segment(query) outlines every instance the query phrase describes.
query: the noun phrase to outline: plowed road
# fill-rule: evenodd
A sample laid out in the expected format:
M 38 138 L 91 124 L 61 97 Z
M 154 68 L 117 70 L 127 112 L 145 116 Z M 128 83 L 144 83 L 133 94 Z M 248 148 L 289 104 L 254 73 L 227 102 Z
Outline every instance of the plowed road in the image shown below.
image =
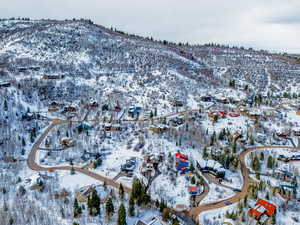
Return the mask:
M 203 212 L 220 208 L 227 206 L 224 202 L 230 202 L 234 203 L 238 202 L 244 198 L 247 194 L 248 189 L 251 183 L 255 182 L 249 175 L 249 171 L 245 164 L 245 156 L 250 152 L 260 149 L 277 149 L 284 148 L 295 149 L 294 147 L 286 146 L 252 146 L 246 148 L 239 156 L 240 165 L 243 178 L 244 182 L 241 192 L 236 193 L 234 196 L 227 199 L 212 203 L 205 204 L 192 208 L 187 214 L 199 223 L 199 215 Z M 87 169 L 75 166 L 67 166 L 47 167 L 43 167 L 36 163 L 36 154 L 40 146 L 43 141 L 54 127 L 60 124 L 66 123 L 71 121 L 56 119 L 51 119 L 52 122 L 49 126 L 39 138 L 33 146 L 31 151 L 28 156 L 27 163 L 29 168 L 35 171 L 47 171 L 62 170 L 66 170 L 70 171 L 72 168 L 76 171 L 86 175 L 92 177 L 97 180 L 104 182 L 108 185 L 119 188 L 119 183 L 118 183 L 112 179 L 102 176 L 96 173 L 92 172 Z M 188 110 L 186 111 L 180 112 L 167 115 L 156 118 L 154 118 L 155 120 L 180 115 L 186 114 L 192 112 L 196 112 L 199 110 Z M 128 193 L 132 190 L 128 187 L 124 186 L 124 190 Z M 134 121 L 137 122 L 144 122 L 148 120 L 146 120 Z M 208 190 L 206 187 L 206 193 Z M 133 120 L 129 122 L 134 122 Z
M 203 212 L 220 208 L 227 206 L 224 202 L 230 202 L 234 203 L 238 202 L 246 197 L 250 184 L 255 182 L 249 175 L 249 171 L 245 164 L 245 156 L 249 153 L 256 150 L 263 149 L 283 149 L 281 148 L 295 149 L 294 147 L 288 146 L 250 146 L 252 147 L 247 147 L 239 156 L 240 165 L 243 178 L 243 186 L 241 192 L 236 193 L 235 195 L 227 199 L 212 203 L 205 204 L 201 205 L 198 207 L 193 208 L 189 211 L 189 215 L 192 217 L 200 224 L 199 219 L 199 215 Z

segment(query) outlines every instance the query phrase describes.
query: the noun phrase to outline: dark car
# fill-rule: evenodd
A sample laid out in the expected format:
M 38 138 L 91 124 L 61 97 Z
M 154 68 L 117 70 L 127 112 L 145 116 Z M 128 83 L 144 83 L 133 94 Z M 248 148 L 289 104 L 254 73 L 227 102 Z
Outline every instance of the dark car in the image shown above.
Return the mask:
M 231 205 L 233 203 L 229 201 L 225 201 L 224 204 L 227 205 Z

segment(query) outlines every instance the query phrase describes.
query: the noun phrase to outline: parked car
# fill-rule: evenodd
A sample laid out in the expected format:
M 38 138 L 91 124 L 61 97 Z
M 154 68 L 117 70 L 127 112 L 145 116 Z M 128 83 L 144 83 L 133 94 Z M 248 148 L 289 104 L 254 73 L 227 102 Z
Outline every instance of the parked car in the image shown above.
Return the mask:
M 241 192 L 241 189 L 235 188 L 231 190 L 235 191 L 233 192 Z
M 224 204 L 227 205 L 231 205 L 233 203 L 230 201 L 225 201 Z

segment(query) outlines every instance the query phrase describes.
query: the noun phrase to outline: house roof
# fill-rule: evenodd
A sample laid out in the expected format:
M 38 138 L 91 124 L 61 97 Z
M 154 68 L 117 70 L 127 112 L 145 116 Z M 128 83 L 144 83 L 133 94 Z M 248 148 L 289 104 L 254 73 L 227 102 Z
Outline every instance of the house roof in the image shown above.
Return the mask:
M 5 157 L 4 156 L 3 161 L 7 163 L 12 162 L 16 162 L 17 160 L 15 158 L 11 157 Z
M 179 158 L 183 159 L 188 160 L 188 156 L 185 155 L 181 153 L 177 153 L 174 155 L 178 158 Z
M 250 210 L 248 211 L 251 216 L 257 219 L 262 215 L 262 213 L 258 211 L 254 208 L 250 208 L 252 209 L 248 209 Z
M 264 200 L 260 199 L 259 198 L 256 204 L 256 205 L 261 206 L 266 210 L 265 212 L 267 214 L 265 215 L 272 216 L 275 214 L 276 210 L 276 206 L 273 204 Z
M 188 188 L 190 192 L 197 192 L 198 190 L 197 186 L 189 186 Z

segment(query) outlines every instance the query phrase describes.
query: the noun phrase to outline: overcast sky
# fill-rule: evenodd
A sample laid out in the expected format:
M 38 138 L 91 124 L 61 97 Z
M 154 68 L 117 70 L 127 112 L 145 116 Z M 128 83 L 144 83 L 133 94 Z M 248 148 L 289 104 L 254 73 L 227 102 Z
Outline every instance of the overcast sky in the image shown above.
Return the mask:
M 96 0 L 1 0 L 0 11 L 0 16 L 4 18 L 15 16 L 28 17 L 36 19 L 43 18 L 53 18 L 57 19 L 74 18 L 87 18 L 91 19 L 96 23 L 109 27 L 112 26 L 127 32 L 139 34 L 145 36 L 151 36 L 157 39 L 163 39 L 180 42 L 201 43 L 215 42 L 219 43 L 264 49 L 294 53 L 300 53 L 300 0 L 192 0 Z

